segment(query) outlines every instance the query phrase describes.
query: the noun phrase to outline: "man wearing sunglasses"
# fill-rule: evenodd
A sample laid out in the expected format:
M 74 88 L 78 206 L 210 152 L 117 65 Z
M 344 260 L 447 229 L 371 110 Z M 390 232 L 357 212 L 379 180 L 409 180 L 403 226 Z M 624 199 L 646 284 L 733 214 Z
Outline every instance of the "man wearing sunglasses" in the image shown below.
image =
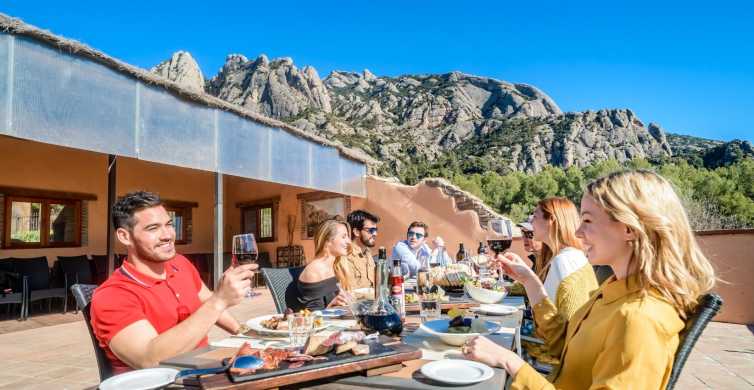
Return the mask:
M 347 215 L 347 221 L 351 228 L 351 245 L 347 259 L 350 265 L 346 270 L 346 277 L 349 279 L 350 285 L 353 289 L 368 288 L 373 288 L 375 279 L 374 275 L 375 263 L 370 248 L 374 247 L 378 231 L 377 224 L 380 220 L 379 217 L 364 210 L 356 210 Z
M 421 258 L 426 258 L 430 264 L 446 266 L 452 263 L 451 259 L 444 248 L 444 240 L 439 236 L 434 239 L 435 248 L 433 251 L 426 242 L 428 238 L 429 232 L 428 225 L 420 221 L 414 221 L 409 226 L 407 233 L 407 239 L 398 242 L 394 247 L 392 251 L 392 260 L 400 259 L 402 271 L 404 275 L 415 276 L 421 266 Z

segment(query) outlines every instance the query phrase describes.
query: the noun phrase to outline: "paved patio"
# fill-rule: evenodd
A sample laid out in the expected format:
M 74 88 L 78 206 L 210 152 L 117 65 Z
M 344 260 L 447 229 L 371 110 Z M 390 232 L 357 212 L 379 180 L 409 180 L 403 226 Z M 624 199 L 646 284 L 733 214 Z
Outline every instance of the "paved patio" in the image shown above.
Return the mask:
M 69 313 L 65 314 L 37 314 L 25 323 L 12 320 L 0 321 L 0 360 L 4 363 L 0 369 L 0 389 L 81 389 L 96 385 L 99 381 L 96 362 L 87 329 L 80 314 Z M 697 344 L 687 363 L 676 389 L 745 389 L 754 388 L 754 327 L 721 323 L 712 323 Z M 260 288 L 262 295 L 248 300 L 230 310 L 238 319 L 247 319 L 258 315 L 275 312 L 274 305 L 268 291 Z M 228 337 L 225 332 L 216 328 L 209 333 L 210 341 Z

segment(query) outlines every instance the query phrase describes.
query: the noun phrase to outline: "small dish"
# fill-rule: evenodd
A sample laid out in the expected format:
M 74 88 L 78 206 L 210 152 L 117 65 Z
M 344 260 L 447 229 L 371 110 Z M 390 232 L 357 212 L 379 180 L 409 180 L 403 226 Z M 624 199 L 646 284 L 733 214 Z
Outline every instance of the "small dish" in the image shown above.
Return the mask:
M 108 378 L 99 385 L 99 390 L 117 390 L 121 389 L 140 390 L 145 390 L 158 389 L 164 387 L 173 383 L 179 371 L 171 368 L 149 368 L 130 371 Z
M 478 313 L 489 315 L 498 316 L 507 315 L 511 314 L 516 313 L 519 309 L 513 306 L 498 304 L 481 304 L 480 306 L 470 309 Z
M 420 370 L 422 374 L 429 378 L 439 382 L 456 385 L 465 385 L 472 384 L 488 380 L 494 376 L 494 372 L 489 366 L 475 361 L 456 359 L 445 359 L 431 362 L 422 366 Z

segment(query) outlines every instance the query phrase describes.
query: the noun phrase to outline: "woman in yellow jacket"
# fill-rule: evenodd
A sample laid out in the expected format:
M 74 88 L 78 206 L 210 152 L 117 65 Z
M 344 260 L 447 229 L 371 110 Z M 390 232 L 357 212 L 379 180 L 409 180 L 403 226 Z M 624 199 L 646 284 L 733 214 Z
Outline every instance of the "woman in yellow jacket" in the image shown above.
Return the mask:
M 507 253 L 497 258 L 511 275 L 524 284 L 538 323 L 548 325 L 542 329 L 546 336 L 562 338 L 561 365 L 552 375 L 553 382 L 549 382 L 515 354 L 482 337 L 475 338 L 462 348 L 466 357 L 503 368 L 513 377 L 512 389 L 664 389 L 668 382 L 686 315 L 696 306 L 698 297 L 712 289 L 715 279 L 713 268 L 698 247 L 681 202 L 669 183 L 659 175 L 646 171 L 630 171 L 611 174 L 589 184 L 581 201 L 581 225 L 578 230 L 591 264 L 610 265 L 615 275 L 603 284 L 569 321 L 559 316 L 542 283 L 517 255 Z

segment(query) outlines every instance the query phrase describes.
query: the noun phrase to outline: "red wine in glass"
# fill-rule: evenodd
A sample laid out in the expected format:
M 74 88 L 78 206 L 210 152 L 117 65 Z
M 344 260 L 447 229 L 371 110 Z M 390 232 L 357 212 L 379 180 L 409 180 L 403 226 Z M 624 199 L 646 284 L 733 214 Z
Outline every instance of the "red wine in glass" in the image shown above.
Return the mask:
M 232 266 L 236 267 L 236 266 L 248 264 L 256 264 L 258 254 L 258 250 L 254 234 L 247 233 L 233 236 L 232 257 Z M 251 282 L 251 287 L 245 296 L 250 297 L 261 294 L 253 292 L 256 282 L 255 277 L 252 277 Z
M 489 239 L 487 240 L 489 248 L 497 255 L 504 252 L 509 249 L 512 243 L 512 239 Z

